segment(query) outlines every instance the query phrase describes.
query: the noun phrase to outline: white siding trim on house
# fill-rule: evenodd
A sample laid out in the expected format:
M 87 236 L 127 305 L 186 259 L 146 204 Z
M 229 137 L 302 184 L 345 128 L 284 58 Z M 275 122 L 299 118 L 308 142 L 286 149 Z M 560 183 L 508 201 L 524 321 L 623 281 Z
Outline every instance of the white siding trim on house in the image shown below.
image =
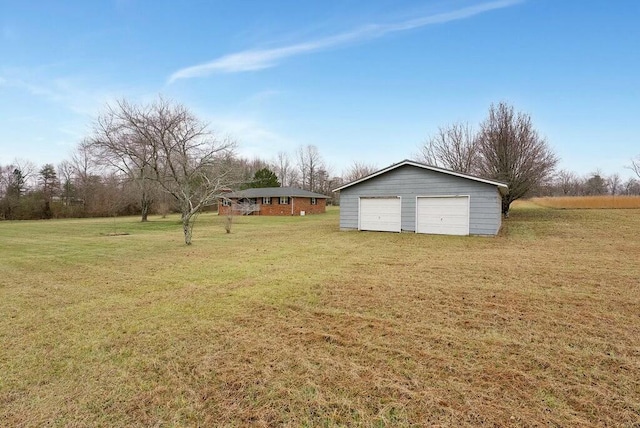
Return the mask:
M 401 232 L 401 213 L 402 202 L 401 198 L 397 196 L 386 196 L 384 197 L 360 197 L 358 207 L 358 230 L 394 232 Z
M 416 197 L 416 233 L 458 235 L 469 235 L 470 203 L 470 195 L 439 195 L 435 196 L 420 196 Z

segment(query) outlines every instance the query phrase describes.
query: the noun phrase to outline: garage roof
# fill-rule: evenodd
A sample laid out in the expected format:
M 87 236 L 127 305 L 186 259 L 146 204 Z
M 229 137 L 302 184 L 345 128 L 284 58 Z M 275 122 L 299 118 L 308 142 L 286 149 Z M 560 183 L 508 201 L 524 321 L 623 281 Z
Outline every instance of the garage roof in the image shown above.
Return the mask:
M 407 165 L 442 173 L 475 181 L 493 185 L 497 187 L 502 194 L 506 194 L 508 188 L 507 184 L 499 181 L 486 179 L 437 167 L 428 165 L 407 159 L 359 179 L 346 184 L 333 190 L 333 193 L 383 174 L 400 167 Z

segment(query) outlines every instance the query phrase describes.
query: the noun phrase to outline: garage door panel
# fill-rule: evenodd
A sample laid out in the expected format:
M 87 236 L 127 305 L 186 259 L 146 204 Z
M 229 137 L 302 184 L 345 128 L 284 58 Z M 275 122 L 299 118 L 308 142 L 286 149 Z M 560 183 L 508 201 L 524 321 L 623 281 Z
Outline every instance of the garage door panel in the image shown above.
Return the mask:
M 360 198 L 360 230 L 399 232 L 401 229 L 401 202 L 400 198 Z
M 469 231 L 469 197 L 423 197 L 417 198 L 417 210 L 416 229 L 417 233 L 441 234 L 456 235 L 468 235 Z

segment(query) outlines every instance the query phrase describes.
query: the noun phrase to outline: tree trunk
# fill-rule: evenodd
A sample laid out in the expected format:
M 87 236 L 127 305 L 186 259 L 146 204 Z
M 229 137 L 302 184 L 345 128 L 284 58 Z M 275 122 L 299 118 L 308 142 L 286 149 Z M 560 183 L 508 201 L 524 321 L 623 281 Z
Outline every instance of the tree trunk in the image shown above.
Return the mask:
M 147 222 L 148 220 L 148 214 L 150 209 L 151 203 L 152 202 L 148 199 L 146 194 L 143 194 L 141 200 L 141 222 Z
M 505 219 L 509 217 L 509 213 L 510 205 L 512 201 L 508 195 L 502 197 L 502 213 Z
M 182 218 L 183 231 L 186 245 L 191 245 L 192 241 L 192 236 L 193 228 L 198 214 L 197 210 L 196 212 L 188 211 L 190 212 L 183 213 L 181 218 Z
M 43 219 L 51 219 L 52 217 L 52 211 L 50 205 L 50 203 L 47 199 L 44 204 L 43 213 Z
M 191 245 L 192 235 L 193 224 L 190 221 L 190 216 L 183 216 L 183 229 L 185 241 L 186 246 L 187 245 Z

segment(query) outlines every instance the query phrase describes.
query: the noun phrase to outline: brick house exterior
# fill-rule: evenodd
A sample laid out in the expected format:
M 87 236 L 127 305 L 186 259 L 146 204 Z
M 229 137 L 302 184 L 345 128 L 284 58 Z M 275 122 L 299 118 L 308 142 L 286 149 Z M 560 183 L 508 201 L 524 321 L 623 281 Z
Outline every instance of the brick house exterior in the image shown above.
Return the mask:
M 307 215 L 325 213 L 327 196 L 317 193 L 291 187 L 274 187 L 272 188 L 254 188 L 226 194 L 220 201 L 218 209 L 219 215 L 263 215 L 276 216 L 293 215 L 298 216 L 303 212 Z

